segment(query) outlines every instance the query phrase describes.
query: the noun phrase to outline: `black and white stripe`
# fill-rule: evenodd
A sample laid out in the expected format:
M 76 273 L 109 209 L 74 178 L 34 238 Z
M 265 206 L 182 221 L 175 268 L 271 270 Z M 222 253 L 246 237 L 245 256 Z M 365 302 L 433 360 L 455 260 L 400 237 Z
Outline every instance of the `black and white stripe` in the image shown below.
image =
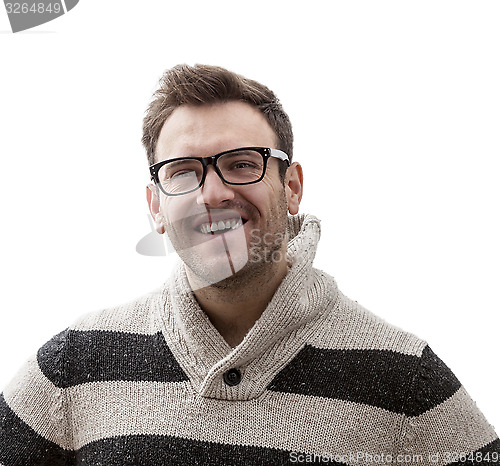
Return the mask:
M 0 463 L 6 466 L 21 464 L 85 464 L 89 465 L 160 464 L 289 464 L 293 454 L 344 455 L 359 451 L 392 454 L 399 427 L 409 418 L 433 425 L 455 422 L 446 415 L 460 405 L 463 416 L 470 415 L 466 432 L 478 432 L 474 439 L 459 434 L 451 440 L 445 432 L 435 443 L 438 448 L 462 448 L 467 444 L 471 451 L 497 451 L 498 440 L 485 421 L 475 413 L 470 399 L 454 375 L 427 346 L 419 356 L 384 350 L 328 349 L 307 345 L 280 371 L 260 398 L 237 403 L 214 399 L 197 399 L 188 379 L 158 332 L 149 335 L 114 331 L 66 330 L 42 347 L 37 356 L 18 377 L 24 386 L 40 387 L 32 393 L 24 394 L 7 389 L 6 396 L 1 398 Z M 42 423 L 52 415 L 57 423 L 57 413 L 47 407 L 47 400 L 61 399 L 70 404 L 71 420 L 67 428 L 76 431 L 70 443 L 63 442 L 57 428 L 47 430 Z M 374 435 L 378 440 L 378 451 L 370 450 Z M 412 397 L 412 390 L 416 385 L 420 396 Z M 451 425 L 451 431 L 460 432 L 460 427 Z
M 47 378 L 53 382 L 56 387 L 66 388 L 80 384 L 101 381 L 118 380 L 139 381 L 180 382 L 188 379 L 171 352 L 160 332 L 151 335 L 110 331 L 84 331 L 66 330 L 53 338 L 38 351 L 37 358 L 41 370 Z M 64 364 L 59 360 L 64 357 Z
M 432 351 L 427 345 L 421 356 L 403 354 L 387 350 L 346 350 L 322 349 L 307 345 L 302 350 L 275 378 L 269 386 L 270 390 L 336 399 L 366 404 L 409 416 L 416 416 L 436 406 L 450 397 L 461 387 L 460 383 L 450 370 Z M 417 399 L 411 399 L 410 389 L 413 383 L 419 383 L 422 396 Z

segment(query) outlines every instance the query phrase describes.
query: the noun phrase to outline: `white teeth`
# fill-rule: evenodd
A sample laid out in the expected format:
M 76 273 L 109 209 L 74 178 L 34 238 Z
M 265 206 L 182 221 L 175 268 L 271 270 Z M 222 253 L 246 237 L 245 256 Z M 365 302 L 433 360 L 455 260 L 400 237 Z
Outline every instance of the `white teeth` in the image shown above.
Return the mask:
M 210 223 L 207 223 L 200 225 L 199 229 L 202 233 L 207 234 L 214 232 L 225 230 L 233 230 L 242 226 L 243 224 L 242 220 L 238 220 L 232 219 L 233 220 L 222 221 Z

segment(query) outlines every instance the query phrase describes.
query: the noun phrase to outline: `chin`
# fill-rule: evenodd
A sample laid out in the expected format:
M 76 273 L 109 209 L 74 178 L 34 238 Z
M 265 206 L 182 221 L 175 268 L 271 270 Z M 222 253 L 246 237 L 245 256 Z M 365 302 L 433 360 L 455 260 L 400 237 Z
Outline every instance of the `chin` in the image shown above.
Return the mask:
M 225 250 L 219 251 L 219 255 L 200 253 L 200 251 L 193 251 L 188 255 L 185 250 L 179 255 L 184 263 L 200 283 L 196 285 L 198 289 L 218 284 L 222 284 L 227 281 L 240 276 L 245 269 L 249 261 L 248 251 L 245 249 L 237 252 L 233 251 L 229 255 Z

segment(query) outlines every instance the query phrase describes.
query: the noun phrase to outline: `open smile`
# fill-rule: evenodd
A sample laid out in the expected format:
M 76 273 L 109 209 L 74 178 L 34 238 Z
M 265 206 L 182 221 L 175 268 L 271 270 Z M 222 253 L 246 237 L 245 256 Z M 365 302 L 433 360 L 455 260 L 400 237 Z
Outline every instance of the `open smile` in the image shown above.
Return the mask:
M 207 234 L 217 234 L 224 233 L 230 231 L 235 230 L 243 226 L 247 221 L 246 219 L 240 219 L 221 220 L 212 222 L 208 222 L 200 224 L 196 229 L 202 233 Z
M 208 213 L 200 215 L 194 216 L 193 220 L 191 223 L 192 228 L 197 232 L 206 235 L 217 235 L 231 232 L 240 228 L 249 220 L 239 212 L 233 209 L 211 209 Z

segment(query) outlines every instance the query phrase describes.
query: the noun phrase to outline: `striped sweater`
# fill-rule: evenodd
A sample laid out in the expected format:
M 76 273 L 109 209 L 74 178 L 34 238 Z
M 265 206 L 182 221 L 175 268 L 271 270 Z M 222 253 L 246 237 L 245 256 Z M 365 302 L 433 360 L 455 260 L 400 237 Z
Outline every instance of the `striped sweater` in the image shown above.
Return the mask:
M 292 266 L 259 320 L 237 347 L 231 348 L 212 325 L 191 292 L 182 263 L 163 287 L 133 302 L 85 316 L 44 345 L 33 359 L 29 360 L 0 396 L 0 465 L 62 465 L 276 465 L 300 463 L 367 464 L 392 462 L 441 465 L 463 460 L 468 464 L 500 464 L 500 440 L 455 376 L 422 340 L 385 322 L 342 294 L 332 277 L 312 267 L 320 234 L 319 221 L 311 215 L 289 216 L 287 258 Z

